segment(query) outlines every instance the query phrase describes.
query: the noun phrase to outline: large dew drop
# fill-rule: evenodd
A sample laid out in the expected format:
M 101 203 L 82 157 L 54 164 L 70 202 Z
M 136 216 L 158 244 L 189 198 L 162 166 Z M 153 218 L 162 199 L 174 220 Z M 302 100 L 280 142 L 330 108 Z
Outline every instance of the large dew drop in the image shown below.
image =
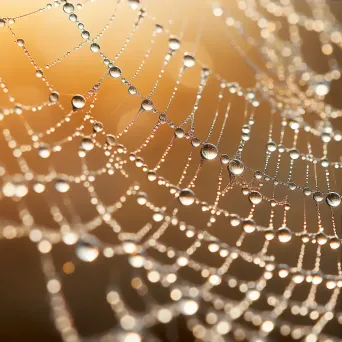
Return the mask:
M 90 236 L 85 236 L 79 240 L 76 246 L 76 254 L 79 259 L 86 262 L 91 262 L 95 260 L 98 257 L 99 253 L 99 244 L 98 240 L 94 237 Z
M 341 201 L 341 197 L 338 193 L 334 192 L 330 192 L 326 197 L 326 201 L 329 206 L 332 207 L 336 207 L 340 205 Z
M 70 188 L 70 184 L 65 179 L 59 178 L 60 179 L 56 179 L 55 184 L 55 188 L 58 192 L 63 193 L 68 192 Z
M 279 228 L 277 233 L 278 237 L 278 240 L 282 243 L 286 243 L 290 241 L 292 237 L 292 233 L 290 229 L 284 226 L 284 227 Z
M 83 108 L 84 107 L 86 102 L 84 97 L 81 95 L 78 94 L 76 95 L 72 98 L 72 104 L 74 108 L 79 109 Z
M 216 145 L 209 143 L 204 143 L 201 149 L 201 155 L 203 159 L 208 160 L 212 160 L 216 158 L 218 154 L 218 150 Z
M 83 150 L 88 151 L 92 150 L 94 147 L 94 142 L 92 138 L 90 137 L 84 137 L 81 142 L 81 147 Z
M 188 206 L 193 204 L 195 200 L 195 196 L 193 191 L 189 189 L 182 189 L 180 193 L 178 198 L 181 204 L 185 206 Z
M 244 170 L 244 165 L 241 160 L 235 159 L 233 159 L 229 162 L 228 167 L 229 170 L 232 174 L 237 176 L 242 174 Z

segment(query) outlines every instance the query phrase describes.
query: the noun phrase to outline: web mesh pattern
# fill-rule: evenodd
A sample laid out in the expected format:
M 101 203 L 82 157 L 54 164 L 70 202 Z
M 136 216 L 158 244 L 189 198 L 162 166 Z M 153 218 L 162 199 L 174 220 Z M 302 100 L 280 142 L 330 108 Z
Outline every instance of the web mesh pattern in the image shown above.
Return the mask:
M 15 52 L 27 63 L 32 83 L 44 100 L 36 104 L 21 103 L 21 91 L 11 91 L 11 80 L 0 79 L 1 95 L 1 207 L 1 237 L 8 240 L 25 239 L 35 246 L 41 262 L 52 320 L 63 341 L 230 341 L 277 341 L 282 339 L 311 341 L 340 341 L 342 328 L 341 207 L 341 109 L 328 97 L 338 86 L 341 75 L 338 53 L 342 46 L 342 27 L 333 12 L 333 5 L 322 0 L 303 0 L 302 8 L 293 0 L 242 0 L 196 4 L 207 13 L 197 26 L 191 24 L 191 18 L 162 22 L 142 0 L 112 1 L 100 27 L 90 30 L 82 18 L 83 11 L 101 9 L 101 1 L 68 2 L 59 0 L 22 15 L 0 19 L 1 30 Z M 110 276 L 105 296 L 113 315 L 112 329 L 87 336 L 80 332 L 63 290 L 68 277 L 76 277 L 78 268 L 93 267 L 107 264 Z M 81 37 L 75 45 L 61 46 L 59 56 L 47 61 L 31 52 L 31 37 L 25 37 L 25 23 L 46 17 L 58 18 L 51 23 Z M 225 63 L 243 66 L 247 76 L 241 83 L 227 74 L 225 65 L 217 67 L 200 44 L 211 31 L 215 34 L 208 46 L 218 50 L 222 47 L 235 55 Z M 314 36 L 320 58 L 318 68 L 307 59 L 305 44 L 311 44 L 308 34 Z M 81 79 L 83 74 L 94 82 L 80 85 L 80 94 L 64 92 L 76 78 Z M 57 254 L 65 249 L 71 257 L 62 264 Z M 63 72 L 65 85 L 55 77 Z

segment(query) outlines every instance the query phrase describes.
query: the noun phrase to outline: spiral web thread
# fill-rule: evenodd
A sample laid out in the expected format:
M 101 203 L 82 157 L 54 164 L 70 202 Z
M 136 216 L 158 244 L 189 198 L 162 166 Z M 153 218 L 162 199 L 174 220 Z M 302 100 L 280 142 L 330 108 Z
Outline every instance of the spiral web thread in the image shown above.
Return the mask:
M 46 102 L 36 105 L 19 104 L 2 78 L 0 86 L 7 100 L 0 114 L 2 136 L 21 170 L 13 175 L 7 170 L 5 159 L 1 165 L 1 201 L 13 200 L 18 212 L 18 223 L 3 217 L 1 221 L 2 236 L 6 239 L 27 237 L 38 246 L 53 319 L 63 341 L 177 341 L 177 321 L 182 318 L 194 339 L 206 341 L 242 340 L 255 341 L 279 340 L 282 336 L 289 339 L 311 341 L 340 341 L 342 320 L 341 299 L 342 278 L 341 257 L 341 197 L 337 190 L 340 185 L 342 162 L 329 154 L 341 150 L 342 133 L 335 128 L 342 112 L 324 101 L 333 81 L 341 78 L 340 67 L 333 51 L 342 47 L 342 27 L 324 0 L 307 0 L 312 16 L 298 13 L 293 0 L 241 0 L 235 2 L 246 24 L 231 15 L 226 4 L 209 4 L 208 11 L 226 26 L 228 47 L 239 54 L 256 76 L 255 87 L 246 89 L 209 69 L 195 56 L 203 27 L 199 29 L 192 54 L 183 50 L 182 41 L 185 28 L 176 36 L 137 1 L 115 1 L 112 16 L 99 33 L 88 32 L 82 21 L 82 10 L 90 1 L 81 4 L 59 1 L 18 17 L 0 19 L 1 30 L 8 30 L 20 50 L 31 62 L 33 71 L 50 93 Z M 80 336 L 63 293 L 63 279 L 69 271 L 57 269 L 52 253 L 61 243 L 75 250 L 76 263 L 97 262 L 103 258 L 123 260 L 131 278 L 130 285 L 142 302 L 144 309 L 139 311 L 127 300 L 119 281 L 108 285 L 107 300 L 117 321 L 113 329 L 91 337 Z M 70 20 L 81 33 L 83 42 L 42 68 L 27 49 L 25 38 L 16 32 L 16 23 L 45 11 L 65 11 L 65 20 Z M 73 96 L 68 106 L 62 104 L 63 95 L 48 80 L 49 71 L 79 50 L 89 48 L 105 66 L 103 74 L 86 94 Z M 123 131 L 114 133 L 93 114 L 104 82 L 113 82 L 129 91 L 128 99 L 137 102 L 136 113 Z M 114 57 L 107 56 L 99 43 L 119 15 L 122 7 L 133 11 L 134 19 L 126 40 Z M 29 155 L 33 153 L 48 161 L 53 153 L 63 153 L 68 147 L 82 164 L 79 176 L 57 171 L 51 163 L 47 174 L 36 173 L 31 167 Z M 132 74 L 125 74 L 125 51 L 146 20 L 154 25 L 144 56 Z M 319 74 L 306 63 L 302 51 L 301 29 L 316 33 L 329 67 L 325 74 Z M 151 91 L 134 85 L 162 40 L 168 44 Z M 196 89 L 191 95 L 192 107 L 190 112 L 183 111 L 181 119 L 173 119 L 172 104 L 181 96 L 183 78 L 190 72 L 196 77 Z M 259 119 L 268 127 L 262 150 L 256 151 L 263 168 L 256 169 L 250 166 L 244 152 L 259 133 L 256 127 Z M 123 194 L 109 205 L 102 200 L 96 187 L 97 179 L 109 176 L 108 182 L 128 184 Z M 27 117 L 32 112 L 48 112 L 54 108 L 64 115 L 60 121 L 40 132 L 33 130 Z M 171 63 L 177 59 L 180 65 L 169 100 L 164 108 L 155 98 Z M 44 199 L 56 229 L 37 223 L 28 203 L 31 192 Z M 86 189 L 89 202 L 97 214 L 88 220 L 82 220 L 69 193 Z M 230 117 L 238 114 L 243 120 L 238 146 L 233 154 L 226 155 Z M 139 230 L 132 231 L 120 222 L 120 213 L 128 205 L 138 218 L 141 208 L 148 217 L 147 223 L 141 222 Z M 197 133 L 208 88 L 214 89 L 215 96 L 210 101 L 210 121 L 206 132 Z M 156 118 L 149 134 L 138 138 L 130 133 L 138 122 L 148 116 Z M 24 144 L 17 143 L 14 131 L 5 123 L 13 117 L 24 125 L 29 141 Z M 253 61 L 234 37 L 243 37 L 247 46 L 257 52 L 264 65 Z M 165 203 L 160 203 L 149 199 L 149 186 L 165 191 Z M 289 29 L 289 41 L 280 38 L 276 23 L 279 18 L 286 21 Z M 52 139 L 55 133 L 72 124 L 73 133 L 57 141 Z M 98 231 L 109 227 L 116 238 L 113 243 L 100 238 Z M 168 143 L 161 152 L 155 147 L 158 134 L 167 134 Z M 235 211 L 226 203 L 230 197 L 243 204 L 245 213 Z M 104 157 L 94 170 L 87 161 L 91 153 Z M 256 38 L 249 36 L 246 22 L 253 22 L 259 30 Z M 146 150 L 155 150 L 156 161 L 148 162 L 144 160 Z M 178 165 L 180 173 L 166 174 L 170 161 Z M 202 183 L 210 184 L 210 196 L 200 191 Z M 192 215 L 200 215 L 202 224 L 191 225 Z M 237 267 L 245 270 L 246 278 L 235 274 Z M 149 181 L 140 184 L 135 174 Z M 300 200 L 303 205 L 300 211 L 296 207 Z M 75 140 L 78 146 L 76 150 L 71 145 Z M 179 238 L 184 246 L 174 243 Z M 286 254 L 277 254 L 280 247 Z M 294 211 L 297 219 L 291 220 Z

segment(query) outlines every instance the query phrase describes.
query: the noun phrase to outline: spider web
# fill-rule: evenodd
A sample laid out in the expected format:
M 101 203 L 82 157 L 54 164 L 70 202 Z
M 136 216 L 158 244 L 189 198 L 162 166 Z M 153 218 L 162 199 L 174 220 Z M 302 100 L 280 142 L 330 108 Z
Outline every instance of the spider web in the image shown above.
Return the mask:
M 167 12 L 164 23 L 138 1 L 113 1 L 101 26 L 90 30 L 81 15 L 107 7 L 98 0 L 79 3 L 58 1 L 16 17 L 5 17 L 0 22 L 13 51 L 31 64 L 27 68 L 34 78 L 28 85 L 39 90 L 37 104 L 25 104 L 20 98 L 32 99 L 24 90 L 11 91 L 11 80 L 2 79 L 1 142 L 1 230 L 3 239 L 25 238 L 37 246 L 45 281 L 52 319 L 63 341 L 171 341 L 186 340 L 221 341 L 230 340 L 271 341 L 275 340 L 338 341 L 341 335 L 341 197 L 339 193 L 342 166 L 340 150 L 342 135 L 338 127 L 342 113 L 329 97 L 341 78 L 338 51 L 342 45 L 342 28 L 329 3 L 319 0 L 306 1 L 301 9 L 295 1 L 251 0 L 191 5 L 205 11 L 206 16 L 194 24 L 190 18 L 169 20 Z M 114 317 L 112 328 L 89 336 L 81 333 L 64 290 L 69 278 L 89 264 L 99 267 L 106 263 L 110 275 L 105 296 Z M 58 57 L 46 61 L 49 51 L 41 58 L 32 52 L 34 37 L 25 37 L 25 25 L 39 16 L 35 24 L 42 34 L 49 23 L 41 18 L 50 16 L 52 24 L 68 33 L 81 35 L 82 40 L 65 48 L 63 43 Z M 305 54 L 309 34 L 317 40 L 316 52 L 323 54 L 316 64 Z M 216 67 L 213 56 L 221 50 L 226 61 Z M 206 45 L 200 44 L 211 32 L 215 38 Z M 68 261 L 58 256 L 67 247 Z M 64 35 L 56 33 L 47 46 Z M 244 72 L 243 82 L 237 83 L 239 75 Z M 16 73 L 25 73 L 17 66 Z M 69 92 L 76 87 L 83 90 Z

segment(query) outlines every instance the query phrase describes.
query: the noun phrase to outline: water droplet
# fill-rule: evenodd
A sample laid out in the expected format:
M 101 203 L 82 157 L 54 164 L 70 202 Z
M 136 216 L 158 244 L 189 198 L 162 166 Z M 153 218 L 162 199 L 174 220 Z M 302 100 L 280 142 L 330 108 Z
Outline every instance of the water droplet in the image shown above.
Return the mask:
M 50 147 L 48 145 L 44 144 L 43 144 L 39 146 L 38 150 L 38 154 L 41 158 L 45 158 L 44 159 L 49 157 L 51 153 Z
M 300 155 L 299 150 L 297 148 L 293 148 L 289 150 L 289 154 L 291 159 L 294 160 L 298 159 Z
M 317 96 L 324 96 L 328 94 L 330 90 L 330 84 L 328 81 L 322 80 L 324 81 L 319 81 L 312 84 L 312 87 L 314 91 Z
M 285 264 L 279 264 L 278 267 L 278 274 L 280 278 L 284 278 L 288 276 L 289 272 L 289 267 Z
M 76 95 L 72 98 L 72 104 L 74 108 L 79 109 L 83 108 L 84 107 L 86 102 L 84 97 L 81 95 L 78 94 Z
M 88 31 L 84 30 L 85 31 L 82 31 L 81 35 L 83 39 L 89 39 L 90 37 L 90 33 Z
M 256 227 L 256 224 L 254 220 L 252 219 L 244 219 L 242 223 L 243 230 L 247 233 L 251 233 L 255 231 Z
M 173 37 L 169 39 L 169 48 L 174 51 L 179 49 L 180 47 L 180 40 L 174 37 Z
M 161 33 L 162 33 L 164 28 L 162 28 L 164 27 L 159 24 L 156 24 L 155 28 L 156 26 L 156 32 L 160 34 Z
M 73 13 L 69 15 L 69 20 L 73 22 L 76 22 L 77 20 L 77 15 Z
M 90 46 L 90 50 L 93 52 L 95 52 L 95 53 L 100 51 L 100 45 L 96 43 L 92 43 Z
M 303 192 L 305 196 L 309 196 L 313 193 L 312 192 L 310 188 L 305 188 L 304 187 Z
M 33 189 L 36 193 L 40 193 L 44 192 L 45 188 L 45 185 L 41 183 L 36 183 L 33 185 Z
M 193 191 L 189 189 L 182 189 L 180 193 L 178 198 L 181 204 L 185 206 L 188 206 L 193 204 L 195 200 L 195 195 Z
M 189 300 L 182 300 L 180 303 L 181 312 L 185 315 L 193 315 L 197 312 L 199 307 L 198 304 L 198 303 L 191 299 L 187 299 Z
M 128 254 L 133 254 L 137 252 L 138 247 L 135 241 L 129 240 L 127 240 L 122 243 L 122 247 L 125 253 Z
M 299 270 L 297 272 L 293 273 L 292 278 L 295 283 L 298 284 L 302 283 L 304 280 L 304 276 L 303 271 Z
M 216 158 L 218 154 L 218 149 L 216 145 L 209 143 L 204 143 L 201 149 L 201 155 L 203 159 L 208 160 L 212 160 Z
M 103 130 L 103 126 L 101 122 L 97 121 L 95 122 L 94 123 L 93 128 L 94 132 L 98 133 L 102 131 Z
M 0 28 L 4 27 L 6 23 L 6 20 L 1 18 L 0 21 Z
M 91 236 L 85 236 L 78 240 L 76 247 L 76 254 L 79 259 L 86 262 L 91 262 L 95 260 L 98 257 L 99 253 L 99 242 L 95 237 Z
M 17 38 L 17 42 L 16 40 L 18 46 L 21 47 L 22 47 L 26 44 L 25 43 L 24 39 L 20 39 L 22 38 L 18 39 Z
M 148 198 L 147 194 L 143 192 L 139 192 L 137 195 L 137 203 L 140 205 L 145 205 L 147 202 L 147 198 Z
M 183 138 L 185 136 L 185 132 L 183 128 L 181 127 L 177 127 L 179 128 L 176 128 L 174 133 L 177 138 Z
M 128 90 L 129 94 L 134 95 L 137 93 L 137 89 L 133 86 L 129 86 Z
M 311 275 L 312 277 L 312 282 L 314 285 L 318 285 L 319 284 L 323 281 L 323 277 L 321 272 L 319 271 L 312 271 Z
M 341 201 L 341 197 L 338 193 L 334 192 L 330 192 L 326 197 L 326 201 L 329 206 L 332 207 L 336 207 L 340 205 Z
M 229 161 L 229 156 L 226 154 L 222 154 L 220 158 L 221 163 L 224 165 L 228 165 Z
M 230 218 L 230 223 L 233 227 L 237 227 L 236 226 L 240 225 L 241 221 L 241 218 L 237 215 L 231 215 Z
M 65 3 L 67 4 L 64 4 L 63 9 L 64 12 L 68 14 L 70 14 L 74 12 L 74 8 L 73 4 L 69 3 Z
M 140 4 L 140 1 L 138 0 L 128 0 L 128 3 L 131 8 L 131 9 L 136 10 L 138 7 L 139 9 Z
M 292 237 L 292 233 L 290 229 L 284 226 L 284 227 L 279 228 L 277 232 L 279 242 L 286 243 L 290 241 Z
M 314 192 L 313 194 L 313 198 L 316 202 L 320 202 L 323 201 L 324 198 L 322 193 L 317 191 L 318 192 Z
M 110 76 L 114 78 L 119 78 L 121 75 L 121 69 L 118 67 L 114 66 L 110 68 L 109 71 Z
M 147 99 L 145 99 L 144 101 L 143 99 L 141 106 L 145 111 L 149 111 L 153 110 L 154 106 L 153 102 L 151 100 Z
M 114 146 L 116 144 L 116 140 L 115 136 L 111 134 L 107 134 L 106 139 L 106 143 L 111 146 Z
M 315 238 L 318 244 L 321 245 L 325 245 L 327 243 L 328 239 L 327 235 L 323 232 L 320 232 L 316 234 Z
M 232 160 L 231 159 L 228 165 L 228 168 L 230 172 L 234 175 L 241 175 L 243 173 L 244 169 L 244 165 L 241 160 L 235 159 Z
M 81 148 L 86 151 L 89 151 L 93 149 L 94 147 L 94 142 L 92 138 L 90 137 L 84 137 L 81 141 Z
M 163 220 L 164 218 L 164 212 L 161 210 L 159 210 L 155 212 L 154 213 L 152 216 L 152 217 L 155 222 L 159 222 Z
M 150 170 L 147 175 L 149 181 L 155 181 L 157 177 L 156 172 L 152 170 Z
M 190 54 L 185 54 L 183 58 L 184 66 L 187 67 L 192 67 L 196 64 L 194 56 L 193 56 Z
M 54 103 L 58 101 L 59 99 L 59 93 L 55 91 L 53 91 L 49 96 L 49 101 L 52 103 Z
M 337 249 L 341 246 L 341 242 L 340 241 L 337 237 L 334 237 L 330 239 L 329 244 L 332 250 L 333 249 Z
M 58 192 L 63 193 L 69 191 L 70 187 L 70 185 L 67 180 L 60 178 L 55 180 L 55 188 Z
M 250 192 L 248 197 L 250 202 L 253 204 L 257 205 L 258 204 L 262 201 L 262 197 L 260 193 L 261 192 L 256 191 L 252 191 Z
M 271 141 L 267 143 L 267 149 L 269 152 L 273 152 L 276 151 L 277 147 L 276 143 L 272 141 Z
M 42 78 L 43 76 L 43 72 L 40 68 L 39 70 L 37 70 L 35 74 L 37 78 Z
M 199 138 L 194 137 L 191 142 L 192 146 L 195 147 L 199 147 L 201 142 Z

